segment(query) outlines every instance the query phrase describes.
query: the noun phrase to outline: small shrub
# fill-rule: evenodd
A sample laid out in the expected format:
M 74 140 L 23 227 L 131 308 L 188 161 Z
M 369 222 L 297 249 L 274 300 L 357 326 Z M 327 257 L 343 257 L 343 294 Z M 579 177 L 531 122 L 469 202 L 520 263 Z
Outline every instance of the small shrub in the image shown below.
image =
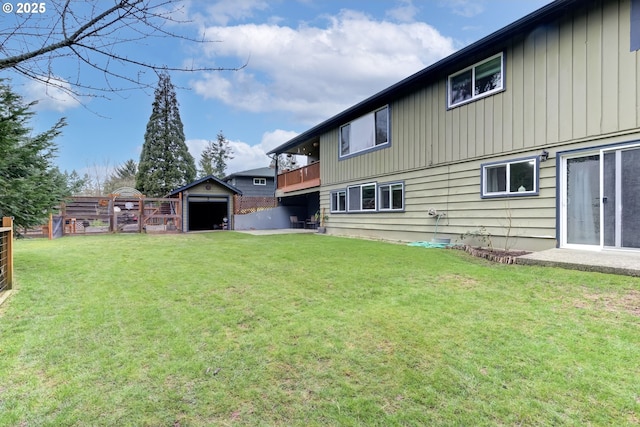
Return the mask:
M 472 231 L 468 231 L 460 235 L 461 240 L 471 239 L 480 243 L 475 246 L 487 247 L 490 251 L 494 250 L 493 246 L 492 237 L 491 233 L 487 231 L 486 226 L 481 226 L 477 229 Z

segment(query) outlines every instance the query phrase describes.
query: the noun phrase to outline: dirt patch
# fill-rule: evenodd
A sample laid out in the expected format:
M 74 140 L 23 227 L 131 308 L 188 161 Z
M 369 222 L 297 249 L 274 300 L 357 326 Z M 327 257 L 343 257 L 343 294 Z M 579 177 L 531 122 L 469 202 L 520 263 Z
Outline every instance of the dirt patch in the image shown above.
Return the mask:
M 472 288 L 479 284 L 477 280 L 471 277 L 465 276 L 458 274 L 447 274 L 439 276 L 439 281 L 448 283 L 452 283 L 456 284 L 461 287 L 466 288 Z
M 584 300 L 574 302 L 573 307 L 585 309 L 596 309 L 614 312 L 625 312 L 632 315 L 640 317 L 640 291 L 632 290 L 622 294 L 614 293 L 584 293 Z

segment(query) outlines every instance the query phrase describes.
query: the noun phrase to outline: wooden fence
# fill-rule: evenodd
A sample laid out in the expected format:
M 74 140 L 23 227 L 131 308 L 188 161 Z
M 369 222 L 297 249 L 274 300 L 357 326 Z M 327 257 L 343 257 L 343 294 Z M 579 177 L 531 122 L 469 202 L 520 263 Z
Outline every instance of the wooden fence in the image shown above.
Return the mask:
M 238 215 L 242 215 L 259 211 L 277 207 L 277 199 L 274 197 L 241 196 L 237 195 L 234 195 L 234 214 Z
M 13 281 L 13 220 L 9 217 L 4 217 L 2 220 L 2 225 L 0 228 L 0 292 L 11 289 Z
M 168 232 L 181 231 L 182 219 L 182 198 L 174 198 L 122 197 L 115 195 L 109 196 L 87 197 L 74 197 L 61 205 L 61 212 L 64 228 L 63 234 L 81 234 L 107 232 Z

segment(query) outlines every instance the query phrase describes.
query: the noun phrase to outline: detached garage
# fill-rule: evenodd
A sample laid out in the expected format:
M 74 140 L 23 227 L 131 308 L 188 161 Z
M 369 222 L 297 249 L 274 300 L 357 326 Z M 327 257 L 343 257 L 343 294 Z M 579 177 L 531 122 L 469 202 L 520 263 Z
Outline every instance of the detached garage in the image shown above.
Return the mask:
M 182 223 L 183 231 L 195 231 L 212 230 L 233 229 L 233 209 L 234 194 L 242 195 L 241 191 L 231 185 L 224 182 L 214 176 L 210 175 L 171 192 L 168 197 L 178 197 L 182 199 L 183 208 Z

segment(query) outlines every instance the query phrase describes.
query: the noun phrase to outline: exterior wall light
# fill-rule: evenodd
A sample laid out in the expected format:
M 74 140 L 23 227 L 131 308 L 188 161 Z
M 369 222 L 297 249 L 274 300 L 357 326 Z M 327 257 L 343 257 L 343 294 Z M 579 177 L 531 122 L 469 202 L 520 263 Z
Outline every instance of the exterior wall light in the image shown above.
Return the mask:
M 540 160 L 541 162 L 545 162 L 547 159 L 548 161 L 549 153 L 547 150 L 543 150 L 541 154 L 540 155 Z

